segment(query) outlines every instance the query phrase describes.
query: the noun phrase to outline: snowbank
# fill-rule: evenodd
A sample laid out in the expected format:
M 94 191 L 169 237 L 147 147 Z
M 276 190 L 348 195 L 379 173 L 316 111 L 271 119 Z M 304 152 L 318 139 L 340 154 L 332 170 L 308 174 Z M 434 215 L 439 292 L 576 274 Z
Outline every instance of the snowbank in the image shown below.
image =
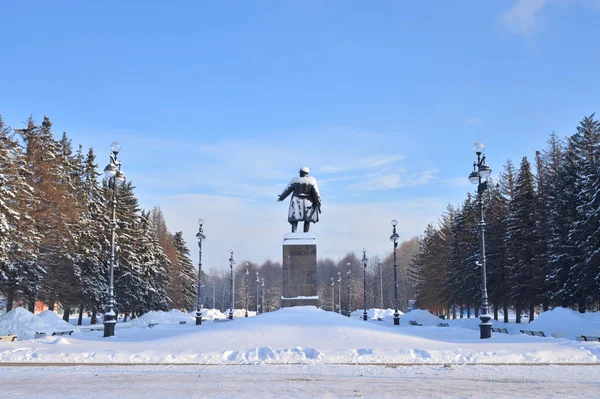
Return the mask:
M 33 338 L 37 332 L 42 332 L 49 333 L 51 328 L 39 317 L 33 314 L 26 309 L 21 307 L 17 307 L 4 315 L 0 320 L 0 335 L 15 335 L 22 339 Z
M 202 323 L 201 327 L 192 322 L 181 325 L 172 324 L 181 321 L 181 312 L 151 312 L 129 323 L 118 323 L 117 326 L 136 322 L 158 322 L 163 325 L 153 328 L 118 328 L 113 338 L 103 338 L 101 331 L 88 332 L 66 337 L 49 337 L 43 340 L 28 340 L 11 343 L 0 342 L 0 363 L 20 362 L 43 363 L 105 363 L 126 364 L 137 363 L 160 364 L 231 364 L 282 363 L 305 364 L 323 363 L 348 364 L 492 364 L 587 363 L 600 364 L 600 344 L 596 342 L 577 342 L 572 339 L 558 339 L 527 336 L 523 334 L 493 334 L 489 340 L 480 340 L 478 331 L 454 326 L 447 328 L 436 327 L 440 319 L 424 310 L 415 310 L 402 316 L 400 326 L 394 326 L 391 319 L 365 321 L 309 306 L 282 309 L 248 318 L 238 317 L 227 323 Z M 574 324 L 579 317 L 592 327 L 598 320 L 598 315 L 580 315 L 558 310 L 539 318 L 540 324 L 545 318 L 558 325 Z M 19 312 L 23 317 L 22 322 L 30 326 L 41 319 L 21 309 L 8 315 L 8 320 L 0 319 L 0 325 L 14 325 Z M 410 319 L 419 322 L 423 327 L 409 326 Z M 467 322 L 479 323 L 474 317 Z M 30 327 L 26 331 L 34 331 L 38 328 Z M 555 321 L 549 320 L 554 313 Z
M 548 335 L 553 334 L 563 334 L 565 338 L 574 339 L 579 336 L 584 335 L 600 336 L 600 313 L 587 313 L 583 314 L 566 308 L 558 307 L 543 313 L 533 321 L 520 329 L 542 331 Z
M 380 319 L 384 320 L 393 318 L 394 309 L 384 309 L 372 308 L 367 310 L 368 319 Z M 364 309 L 357 309 L 351 313 L 351 317 L 362 318 Z M 400 316 L 401 316 L 405 313 L 399 312 Z
M 218 319 L 224 319 L 228 317 L 217 309 L 203 309 L 201 314 L 203 319 L 211 320 Z M 196 313 L 197 312 L 193 311 L 188 313 L 189 316 L 195 319 Z
M 149 326 L 149 324 L 178 324 L 183 321 L 190 322 L 193 320 L 189 315 L 177 309 L 173 309 L 168 312 L 162 311 L 151 311 L 133 320 L 122 324 L 129 324 L 135 327 L 140 327 L 145 328 Z
M 36 315 L 45 322 L 48 327 L 54 329 L 54 331 L 70 331 L 79 332 L 79 327 L 73 325 L 65 321 L 57 315 L 54 311 L 50 310 L 45 311 Z
M 424 326 L 437 326 L 441 322 L 445 322 L 443 320 L 427 311 L 428 310 L 423 310 L 417 309 L 402 315 L 400 319 L 400 323 L 406 325 L 410 325 L 409 321 L 415 321 L 419 324 L 421 324 Z
M 234 309 L 233 312 L 233 317 L 236 318 L 245 318 L 245 310 L 243 309 Z M 256 316 L 256 312 L 254 311 L 248 311 L 248 316 Z M 226 309 L 223 313 L 226 318 L 228 317 L 229 313 L 229 309 Z

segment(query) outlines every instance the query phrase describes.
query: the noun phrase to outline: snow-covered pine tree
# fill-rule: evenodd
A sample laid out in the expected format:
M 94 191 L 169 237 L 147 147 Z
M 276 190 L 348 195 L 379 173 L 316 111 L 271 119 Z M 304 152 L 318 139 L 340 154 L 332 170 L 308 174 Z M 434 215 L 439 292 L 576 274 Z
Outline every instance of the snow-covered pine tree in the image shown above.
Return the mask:
M 478 211 L 476 201 L 470 193 L 469 193 L 462 206 L 456 210 L 450 244 L 449 266 L 448 281 L 450 296 L 455 300 L 454 305 L 458 305 L 461 309 L 466 306 L 468 316 L 470 316 L 470 308 L 479 303 L 480 291 L 480 278 L 479 269 L 475 263 L 478 259 L 478 254 L 479 248 L 477 236 L 477 223 L 479 219 L 477 215 Z
M 169 305 L 169 299 L 167 295 L 166 289 L 169 280 L 168 269 L 170 262 L 160 245 L 148 218 L 148 213 L 142 211 L 140 218 L 140 226 L 141 234 L 138 238 L 137 250 L 140 262 L 141 276 L 144 282 L 144 293 L 143 300 L 138 304 L 137 313 L 143 313 L 152 310 L 167 310 Z
M 584 312 L 598 297 L 600 267 L 599 262 L 600 234 L 599 230 L 600 214 L 600 123 L 593 115 L 584 118 L 576 132 L 572 137 L 573 148 L 578 160 L 578 178 L 581 183 L 578 187 L 577 196 L 576 220 L 572 223 L 569 233 L 569 239 L 577 249 L 573 257 L 574 262 L 571 267 L 567 281 L 573 300 L 578 304 L 580 312 Z
M 506 263 L 505 237 L 506 235 L 506 218 L 508 210 L 508 202 L 501 192 L 500 185 L 495 185 L 491 184 L 484 194 L 485 204 L 486 242 L 487 274 L 487 283 L 490 306 L 492 306 L 494 319 L 498 321 L 498 310 L 502 307 L 505 322 L 508 322 L 508 306 L 510 302 L 508 280 L 508 271 Z
M 176 276 L 181 287 L 182 307 L 189 310 L 193 308 L 196 302 L 197 290 L 197 272 L 190 257 L 190 252 L 183 237 L 182 231 L 174 233 L 173 238 L 173 242 L 177 255 L 177 259 L 179 266 L 179 276 Z
M 167 288 L 167 295 L 170 299 L 170 307 L 175 308 L 184 308 L 184 301 L 181 289 L 181 283 L 179 279 L 180 274 L 180 268 L 177 256 L 177 252 L 174 247 L 172 235 L 168 230 L 164 216 L 164 215 L 160 207 L 155 207 L 150 211 L 149 220 L 157 237 L 159 243 L 163 251 L 167 256 L 170 262 L 168 267 L 169 281 Z
M 38 294 L 33 292 L 28 304 L 30 312 L 34 310 L 36 297 L 40 295 L 52 307 L 61 293 L 60 271 L 62 267 L 61 263 L 68 252 L 66 245 L 71 239 L 70 222 L 67 218 L 67 213 L 69 193 L 66 185 L 62 184 L 62 164 L 60 156 L 62 151 L 59 143 L 53 138 L 51 128 L 52 124 L 49 118 L 45 116 L 41 126 L 37 126 L 30 116 L 26 129 L 15 129 L 22 136 L 26 146 L 26 166 L 31 173 L 28 183 L 34 188 L 35 200 L 31 206 L 31 215 L 36 223 L 36 228 L 41 236 L 38 265 L 46 271 L 43 281 L 42 288 Z
M 110 227 L 107 207 L 98 178 L 97 166 L 93 149 L 90 148 L 81 165 L 80 189 L 82 193 L 81 199 L 83 207 L 78 223 L 78 233 L 77 246 L 73 255 L 74 259 L 75 276 L 81 291 L 81 300 L 80 305 L 91 310 L 95 313 L 101 309 L 108 286 L 108 260 L 106 256 L 110 246 Z
M 529 309 L 530 321 L 534 319 L 534 305 L 540 302 L 539 282 L 546 278 L 535 267 L 535 259 L 539 241 L 536 214 L 536 203 L 534 177 L 531 171 L 531 166 L 525 156 L 521 163 L 520 168 L 515 180 L 515 198 L 510 202 L 507 220 L 507 232 L 506 237 L 507 259 L 510 270 L 510 282 L 512 289 L 512 297 L 515 302 L 517 317 L 519 323 L 521 310 L 525 307 Z
M 442 279 L 447 281 L 447 270 L 439 276 L 439 265 L 439 238 L 440 232 L 430 223 L 426 228 L 421 238 L 419 251 L 417 255 L 414 259 L 415 267 L 420 271 L 419 278 L 416 289 L 417 295 L 417 304 L 419 308 L 433 311 L 437 310 L 446 298 L 442 298 Z
M 114 271 L 115 299 L 117 312 L 130 313 L 139 308 L 143 303 L 145 291 L 145 284 L 141 274 L 140 261 L 137 247 L 141 233 L 140 226 L 140 212 L 138 201 L 133 192 L 135 186 L 130 181 L 117 186 L 117 203 L 116 214 L 117 218 L 116 235 L 116 257 Z M 112 196 L 111 190 L 105 182 L 104 187 L 104 194 L 107 203 Z
M 82 160 L 82 152 L 74 153 L 70 140 L 64 132 L 59 142 L 60 150 L 58 156 L 60 172 L 60 183 L 62 196 L 57 203 L 57 208 L 63 223 L 60 227 L 63 231 L 59 262 L 60 267 L 50 269 L 45 282 L 45 288 L 51 295 L 55 294 L 64 309 L 63 319 L 68 322 L 71 308 L 80 306 L 84 298 L 82 288 L 79 284 L 77 262 L 81 257 L 82 245 L 79 241 L 86 221 L 84 215 L 86 209 L 85 197 L 81 177 L 82 170 L 81 166 Z
M 27 168 L 24 154 L 20 145 L 12 136 L 11 130 L 5 126 L 0 115 L 0 290 L 7 295 L 7 310 L 11 310 L 14 299 L 32 300 L 40 289 L 42 277 L 46 271 L 37 264 L 38 248 L 40 237 L 34 222 L 29 213 L 30 208 L 34 202 L 33 189 L 27 181 L 31 174 Z
M 456 210 L 449 204 L 440 221 L 439 228 L 435 228 L 432 224 L 428 225 L 420 241 L 419 251 L 411 260 L 413 267 L 419 269 L 419 282 L 417 286 L 417 304 L 419 308 L 426 309 L 439 314 L 447 313 L 456 296 L 448 283 L 449 277 L 449 265 L 450 245 Z
M 539 247 L 536 251 L 537 255 L 535 261 L 536 267 L 545 277 L 540 288 L 542 295 L 542 305 L 544 311 L 548 310 L 553 294 L 558 288 L 555 283 L 547 277 L 552 274 L 553 268 L 551 261 L 551 249 L 556 233 L 556 229 L 559 224 L 557 218 L 557 181 L 561 159 L 562 147 L 561 142 L 557 135 L 553 132 L 547 142 L 546 148 L 542 151 L 536 153 L 537 187 L 537 203 L 536 207 L 537 211 L 536 216 L 539 235 Z

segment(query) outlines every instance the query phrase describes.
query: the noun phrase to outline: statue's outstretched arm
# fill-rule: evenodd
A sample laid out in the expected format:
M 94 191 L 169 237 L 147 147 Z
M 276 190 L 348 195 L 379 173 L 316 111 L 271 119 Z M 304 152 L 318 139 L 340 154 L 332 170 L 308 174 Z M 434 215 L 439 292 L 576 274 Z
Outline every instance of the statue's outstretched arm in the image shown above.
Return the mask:
M 278 197 L 278 201 L 282 201 L 293 192 L 293 184 L 292 186 L 293 181 L 291 182 L 290 182 L 284 190 Z

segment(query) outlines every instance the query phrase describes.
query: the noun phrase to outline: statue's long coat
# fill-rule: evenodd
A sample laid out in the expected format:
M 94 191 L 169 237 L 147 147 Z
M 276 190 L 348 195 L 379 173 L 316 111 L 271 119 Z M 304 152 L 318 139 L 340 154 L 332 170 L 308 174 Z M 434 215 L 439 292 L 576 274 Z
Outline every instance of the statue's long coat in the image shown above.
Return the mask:
M 283 201 L 290 193 L 294 193 L 290 201 L 288 216 L 288 222 L 298 222 L 302 221 L 315 223 L 319 221 L 320 206 L 321 206 L 320 196 L 316 180 L 313 177 L 307 176 L 303 177 L 294 177 L 279 197 Z

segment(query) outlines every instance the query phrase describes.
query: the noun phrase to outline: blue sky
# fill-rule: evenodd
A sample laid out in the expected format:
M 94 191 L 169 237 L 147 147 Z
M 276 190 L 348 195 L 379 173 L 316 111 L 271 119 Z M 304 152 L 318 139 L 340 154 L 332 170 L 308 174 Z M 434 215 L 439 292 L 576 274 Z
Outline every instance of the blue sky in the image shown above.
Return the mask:
M 304 164 L 318 180 L 323 199 L 322 221 L 312 228 L 319 242 L 319 256 L 338 257 L 366 246 L 369 255 L 384 255 L 389 249 L 390 219 L 398 218 L 402 239 L 420 234 L 428 222 L 435 222 L 447 203 L 457 204 L 471 188 L 466 178 L 471 169 L 473 142 L 483 141 L 495 175 L 509 158 L 518 163 L 522 156 L 533 156 L 554 129 L 561 137 L 572 133 L 581 117 L 599 110 L 599 0 L 533 0 L 396 2 L 263 0 L 220 3 L 187 1 L 11 2 L 0 3 L 0 112 L 8 124 L 19 128 L 31 113 L 39 122 L 45 113 L 52 118 L 56 134 L 66 130 L 75 143 L 95 147 L 102 168 L 111 140 L 121 141 L 123 166 L 145 208 L 161 205 L 171 231 L 183 230 L 195 257 L 196 218 L 204 217 L 208 239 L 203 252 L 206 267 L 226 268 L 229 247 L 236 247 L 237 258 L 258 261 L 281 258 L 281 238 L 287 230 L 287 205 L 276 202 L 276 196 Z

